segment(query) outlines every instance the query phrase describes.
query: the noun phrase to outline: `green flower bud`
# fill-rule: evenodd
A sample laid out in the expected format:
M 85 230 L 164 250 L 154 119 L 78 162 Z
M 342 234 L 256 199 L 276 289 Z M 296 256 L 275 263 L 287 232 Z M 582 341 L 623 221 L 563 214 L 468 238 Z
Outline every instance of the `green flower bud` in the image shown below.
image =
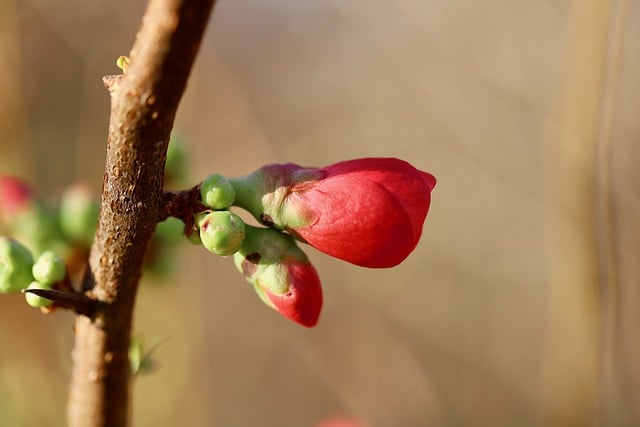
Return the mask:
M 25 299 L 28 305 L 38 308 L 43 307 L 47 307 L 53 304 L 53 301 L 37 295 L 30 293 L 25 293 Z M 48 285 L 43 284 L 37 281 L 33 281 L 26 289 L 43 289 L 48 290 L 52 288 Z
M 30 208 L 25 210 L 19 215 L 15 217 L 10 229 L 11 235 L 22 242 L 37 255 L 52 246 L 59 245 L 62 239 L 60 233 L 57 223 L 55 214 L 47 207 L 43 204 L 38 202 L 33 204 Z
M 197 215 L 196 220 L 200 233 L 200 238 L 204 247 L 216 255 L 226 256 L 234 254 L 241 246 L 245 236 L 245 224 L 239 216 L 229 211 L 216 211 Z
M 68 187 L 65 191 L 62 196 L 59 207 L 59 220 L 61 229 L 67 238 L 72 241 L 83 245 L 89 247 L 93 240 L 97 224 L 99 212 L 99 203 L 97 198 L 89 186 L 81 183 Z
M 204 205 L 214 209 L 225 209 L 233 205 L 236 195 L 235 190 L 230 181 L 222 175 L 214 174 L 206 178 L 200 185 L 200 192 L 202 201 Z
M 174 244 L 179 242 L 183 239 L 184 235 L 184 223 L 180 219 L 173 217 L 168 217 L 167 219 L 159 223 L 156 228 L 155 237 L 163 243 Z
M 27 287 L 33 280 L 32 274 L 33 258 L 31 252 L 24 246 L 15 240 L 5 237 L 0 237 L 0 293 L 18 292 Z
M 202 245 L 202 241 L 200 237 L 199 233 L 194 231 L 194 232 L 190 234 L 187 238 L 188 242 L 194 245 Z
M 46 251 L 40 255 L 35 262 L 32 268 L 33 277 L 39 282 L 44 285 L 50 285 L 63 279 L 66 274 L 66 267 L 64 261 L 52 251 Z

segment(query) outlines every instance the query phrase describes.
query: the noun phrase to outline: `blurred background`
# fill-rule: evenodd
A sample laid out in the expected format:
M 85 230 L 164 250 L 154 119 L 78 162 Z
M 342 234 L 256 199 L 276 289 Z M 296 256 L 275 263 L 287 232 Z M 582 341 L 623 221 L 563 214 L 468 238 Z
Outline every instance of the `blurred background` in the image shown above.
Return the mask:
M 144 280 L 139 294 L 135 328 L 149 344 L 161 343 L 153 353 L 158 370 L 135 381 L 133 418 L 135 426 L 312 426 L 333 413 L 353 416 L 369 426 L 640 426 L 640 289 L 640 167 L 639 76 L 640 1 L 632 0 L 482 0 L 402 0 L 394 2 L 295 0 L 219 0 L 175 124 L 189 152 L 189 187 L 213 172 L 232 176 L 243 175 L 270 161 L 320 166 L 353 157 L 382 156 L 402 157 L 439 178 L 420 245 L 402 265 L 390 270 L 366 270 L 307 250 L 322 278 L 326 302 L 319 325 L 310 331 L 283 319 L 261 303 L 230 262 L 187 243 L 176 252 L 172 278 Z M 0 172 L 26 177 L 50 200 L 77 179 L 101 186 L 110 99 L 101 82 L 102 75 L 119 73 L 114 61 L 129 52 L 145 6 L 144 1 L 0 0 Z M 10 426 L 63 426 L 72 341 L 72 315 L 60 311 L 45 317 L 17 295 L 0 297 L 0 424 Z

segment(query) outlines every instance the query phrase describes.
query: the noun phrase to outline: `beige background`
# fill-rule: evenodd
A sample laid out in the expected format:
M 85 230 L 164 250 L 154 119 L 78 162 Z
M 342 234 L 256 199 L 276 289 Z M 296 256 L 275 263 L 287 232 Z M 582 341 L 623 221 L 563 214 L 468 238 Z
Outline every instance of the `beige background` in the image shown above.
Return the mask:
M 263 305 L 229 262 L 187 244 L 179 252 L 175 277 L 162 282 L 145 280 L 138 302 L 136 327 L 151 344 L 167 339 L 155 352 L 160 370 L 135 382 L 135 426 L 311 426 L 330 413 L 354 415 L 372 426 L 616 426 L 640 424 L 639 303 L 640 126 L 638 121 L 640 4 L 635 0 L 402 0 L 397 2 L 294 0 L 220 0 L 179 112 L 177 126 L 188 142 L 193 184 L 212 172 L 240 176 L 267 162 L 292 162 L 318 166 L 349 158 L 389 155 L 405 159 L 439 178 L 421 244 L 407 261 L 393 270 L 369 270 L 351 266 L 308 249 L 323 281 L 326 302 L 319 326 L 309 331 L 282 319 Z M 0 9 L 0 171 L 28 176 L 52 200 L 67 185 L 78 178 L 100 185 L 108 117 L 108 95 L 101 83 L 102 75 L 118 72 L 114 59 L 129 51 L 144 5 L 141 1 L 3 0 Z M 70 314 L 61 312 L 46 317 L 22 303 L 20 295 L 0 297 L 0 424 L 16 426 L 62 426 L 72 338 Z

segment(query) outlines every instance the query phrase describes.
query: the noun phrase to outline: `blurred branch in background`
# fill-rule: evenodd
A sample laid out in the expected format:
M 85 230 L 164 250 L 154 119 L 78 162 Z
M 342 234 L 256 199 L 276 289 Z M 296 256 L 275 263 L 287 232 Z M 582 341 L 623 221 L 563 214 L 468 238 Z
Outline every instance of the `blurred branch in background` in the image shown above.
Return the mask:
M 550 298 L 543 394 L 545 420 L 552 426 L 629 425 L 632 410 L 625 392 L 626 379 L 620 351 L 620 292 L 617 278 L 615 254 L 625 250 L 617 247 L 613 227 L 615 212 L 611 211 L 615 189 L 611 180 L 612 162 L 612 122 L 615 118 L 620 74 L 619 65 L 627 18 L 625 0 L 570 1 L 565 60 L 560 71 L 560 83 L 548 125 L 546 183 L 547 190 Z M 618 141 L 626 145 L 630 141 Z

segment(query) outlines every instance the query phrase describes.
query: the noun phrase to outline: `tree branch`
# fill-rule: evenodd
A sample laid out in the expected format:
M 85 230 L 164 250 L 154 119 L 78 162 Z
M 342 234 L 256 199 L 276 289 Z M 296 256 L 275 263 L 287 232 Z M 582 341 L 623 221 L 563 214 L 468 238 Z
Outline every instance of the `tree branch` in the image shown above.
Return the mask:
M 133 310 L 144 254 L 157 222 L 165 216 L 162 191 L 164 167 L 169 138 L 178 104 L 184 91 L 214 0 L 150 0 L 130 56 L 130 63 L 126 75 L 105 79 L 111 94 L 111 112 L 100 216 L 96 235 L 89 258 L 90 267 L 85 278 L 85 295 L 100 303 L 92 316 L 77 314 L 75 324 L 75 345 L 72 356 L 73 365 L 68 410 L 69 426 L 126 426 L 128 421 L 130 370 L 128 356 Z

